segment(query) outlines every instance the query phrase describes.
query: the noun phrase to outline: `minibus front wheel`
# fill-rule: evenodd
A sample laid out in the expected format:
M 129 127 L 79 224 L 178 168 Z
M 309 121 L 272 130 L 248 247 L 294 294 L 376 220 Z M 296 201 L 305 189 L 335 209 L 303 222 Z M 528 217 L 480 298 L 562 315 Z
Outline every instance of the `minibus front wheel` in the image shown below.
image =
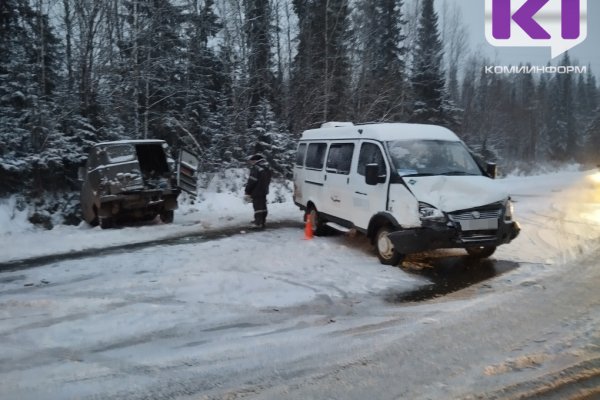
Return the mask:
M 374 241 L 378 257 L 381 263 L 385 265 L 397 265 L 403 261 L 405 257 L 405 255 L 397 252 L 392 242 L 388 235 L 394 231 L 387 225 L 384 225 L 378 229 Z
M 466 247 L 466 250 L 469 255 L 470 256 L 474 258 L 478 258 L 482 259 L 490 257 L 496 250 L 496 246 L 472 246 L 470 247 Z

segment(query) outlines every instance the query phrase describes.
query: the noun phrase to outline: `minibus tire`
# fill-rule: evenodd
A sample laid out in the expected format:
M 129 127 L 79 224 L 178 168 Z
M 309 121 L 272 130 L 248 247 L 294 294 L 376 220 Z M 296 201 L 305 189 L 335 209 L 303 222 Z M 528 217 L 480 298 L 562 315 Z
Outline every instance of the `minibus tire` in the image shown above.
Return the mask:
M 471 247 L 467 247 L 466 250 L 470 257 L 477 258 L 482 259 L 490 257 L 496 250 L 496 246 L 473 246 Z
M 388 225 L 384 225 L 378 229 L 374 239 L 374 242 L 378 258 L 382 264 L 387 265 L 396 266 L 405 259 L 405 255 L 397 252 L 394 248 L 393 244 L 387 236 L 394 231 Z
M 319 213 L 315 206 L 311 206 L 308 213 L 307 217 L 311 219 L 312 230 L 314 235 L 318 236 L 322 236 L 326 234 L 326 225 L 325 225 L 327 221 L 323 218 L 321 213 Z

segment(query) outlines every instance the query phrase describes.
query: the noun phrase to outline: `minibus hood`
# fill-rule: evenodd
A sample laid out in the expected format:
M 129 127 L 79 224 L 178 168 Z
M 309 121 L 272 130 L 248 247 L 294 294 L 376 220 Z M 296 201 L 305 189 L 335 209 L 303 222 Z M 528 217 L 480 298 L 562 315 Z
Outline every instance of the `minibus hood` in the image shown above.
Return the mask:
M 507 193 L 503 191 L 495 181 L 487 177 L 481 176 L 428 176 L 426 177 L 405 177 L 404 179 L 408 188 L 415 196 L 419 202 L 423 202 L 435 207 L 444 212 L 453 212 L 459 210 L 464 210 L 487 205 L 497 202 L 505 201 L 508 197 Z

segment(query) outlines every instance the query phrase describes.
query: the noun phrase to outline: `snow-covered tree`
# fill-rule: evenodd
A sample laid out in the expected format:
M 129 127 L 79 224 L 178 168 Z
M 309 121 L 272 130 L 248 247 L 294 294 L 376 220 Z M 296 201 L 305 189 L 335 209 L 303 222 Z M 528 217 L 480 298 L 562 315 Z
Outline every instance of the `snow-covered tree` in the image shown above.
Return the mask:
M 464 23 L 462 11 L 457 3 L 448 4 L 447 0 L 444 0 L 442 7 L 442 16 L 443 28 L 442 30 L 445 49 L 447 77 L 447 87 L 449 99 L 455 104 L 460 104 L 460 99 L 459 80 L 458 76 L 464 60 L 463 59 L 468 50 L 468 29 Z
M 329 120 L 345 120 L 349 119 L 350 100 L 349 91 L 351 79 L 348 50 L 349 20 L 349 9 L 348 0 L 293 0 L 294 9 L 298 17 L 299 23 L 298 51 L 294 60 L 292 82 L 294 105 L 292 126 L 295 131 L 300 131 L 316 124 Z
M 56 131 L 57 119 L 56 88 L 59 84 L 58 61 L 60 57 L 59 50 L 59 41 L 40 5 L 35 9 L 26 2 L 15 0 L 7 0 L 0 3 L 0 144 L 0 180 L 5 188 L 1 188 L 0 192 L 28 185 L 30 189 L 35 189 L 42 183 L 36 179 L 33 183 L 30 179 L 47 177 L 53 174 L 48 170 L 53 167 L 63 168 L 63 153 L 70 149 L 52 148 L 53 138 L 60 134 Z
M 579 155 L 582 138 L 577 129 L 574 101 L 574 87 L 572 75 L 557 73 L 551 84 L 551 90 L 549 94 L 551 111 L 548 123 L 549 127 L 548 131 L 550 147 L 550 156 L 553 160 L 562 161 L 575 160 Z M 567 66 L 571 65 L 569 54 L 566 51 L 559 65 L 563 66 Z
M 282 132 L 275 120 L 275 116 L 269 103 L 265 98 L 258 103 L 255 115 L 255 120 L 248 131 L 246 143 L 247 154 L 259 153 L 263 154 L 275 171 L 282 175 L 290 175 L 292 166 L 292 160 L 295 154 L 295 144 L 288 132 Z
M 272 71 L 271 5 L 269 0 L 245 0 L 245 30 L 247 42 L 248 56 L 248 77 L 249 103 L 252 108 L 257 107 L 260 102 L 264 99 L 273 100 L 273 93 L 274 77 Z
M 223 144 L 223 140 L 217 140 L 215 136 L 227 135 L 231 133 L 224 119 L 230 94 L 230 85 L 222 62 L 214 48 L 208 44 L 220 31 L 222 26 L 214 10 L 214 4 L 213 0 L 206 0 L 202 7 L 195 7 L 187 13 L 188 26 L 185 38 L 185 42 L 187 49 L 187 66 L 185 76 L 185 95 L 182 112 L 173 117 L 176 128 L 178 145 L 190 148 L 202 156 L 203 168 L 211 169 L 217 167 L 218 161 L 215 157 L 218 151 L 213 152 L 213 146 Z
M 454 128 L 458 125 L 456 110 L 450 102 L 446 90 L 445 73 L 443 67 L 443 44 L 440 37 L 438 22 L 438 16 L 434 8 L 434 0 L 424 0 L 422 4 L 418 30 L 416 46 L 414 51 L 411 81 L 414 97 L 413 113 L 412 118 L 413 122 L 439 124 Z
M 596 116 L 592 121 L 588 128 L 586 132 L 586 139 L 585 156 L 586 160 L 592 162 L 596 165 L 600 165 L 600 152 L 597 150 L 600 149 L 600 109 L 597 109 L 595 114 Z
M 404 33 L 403 0 L 381 0 L 371 1 L 363 0 L 358 3 L 355 18 L 355 32 L 358 49 L 356 58 L 359 62 L 358 80 L 354 96 L 355 109 L 354 114 L 357 121 L 401 121 L 407 117 L 407 110 L 408 86 L 405 72 L 406 60 L 406 49 L 403 44 L 406 37 Z

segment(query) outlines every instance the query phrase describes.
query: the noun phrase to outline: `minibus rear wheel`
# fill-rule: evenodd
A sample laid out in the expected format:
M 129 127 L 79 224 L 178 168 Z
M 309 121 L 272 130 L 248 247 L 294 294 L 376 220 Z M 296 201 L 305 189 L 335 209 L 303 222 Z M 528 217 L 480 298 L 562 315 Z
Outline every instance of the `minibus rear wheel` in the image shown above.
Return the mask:
M 397 265 L 404 260 L 405 256 L 404 254 L 401 254 L 396 251 L 393 244 L 389 238 L 388 235 L 394 231 L 387 225 L 384 225 L 378 229 L 374 241 L 378 257 L 381 263 L 385 265 L 391 265 L 393 266 Z
M 327 221 L 323 218 L 321 212 L 320 214 L 314 205 L 310 207 L 307 216 L 311 221 L 312 228 L 314 235 L 320 236 L 326 234 L 326 225 L 325 225 Z

